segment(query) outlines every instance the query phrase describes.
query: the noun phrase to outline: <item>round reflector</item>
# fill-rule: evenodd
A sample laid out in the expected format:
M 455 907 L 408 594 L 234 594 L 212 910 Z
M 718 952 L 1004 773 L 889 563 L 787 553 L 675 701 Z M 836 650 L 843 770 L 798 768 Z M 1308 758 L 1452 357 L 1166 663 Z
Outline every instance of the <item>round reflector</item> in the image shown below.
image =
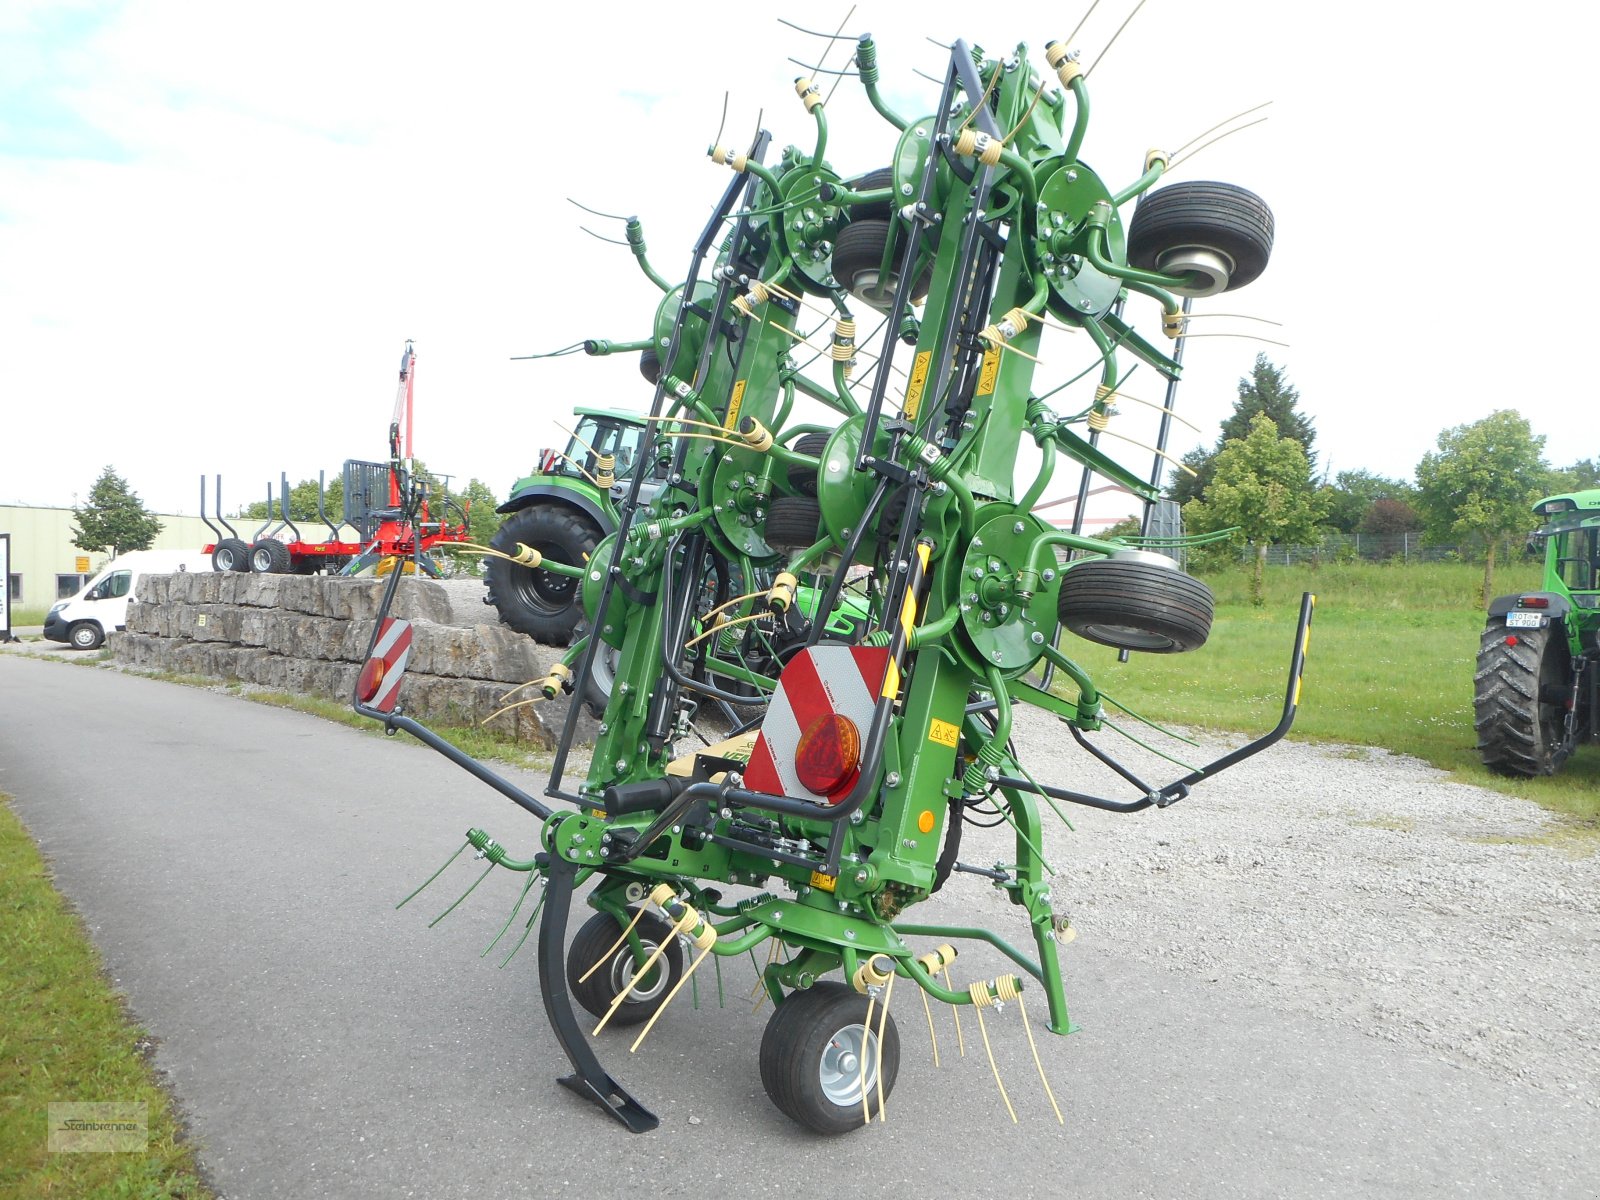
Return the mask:
M 841 713 L 833 712 L 816 717 L 802 732 L 795 754 L 795 769 L 800 782 L 810 791 L 828 797 L 832 803 L 854 784 L 859 774 L 860 754 L 860 735 L 856 724 Z
M 368 703 L 377 695 L 387 671 L 386 663 L 380 658 L 371 658 L 363 666 L 358 677 L 357 693 L 362 703 Z

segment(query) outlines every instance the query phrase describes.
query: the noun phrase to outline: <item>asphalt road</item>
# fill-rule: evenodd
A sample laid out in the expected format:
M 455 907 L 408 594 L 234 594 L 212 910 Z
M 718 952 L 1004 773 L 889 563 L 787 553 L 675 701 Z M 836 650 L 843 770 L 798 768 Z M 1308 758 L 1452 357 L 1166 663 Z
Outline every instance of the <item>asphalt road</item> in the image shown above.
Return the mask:
M 755 1062 L 767 1010 L 751 1013 L 749 961 L 726 967 L 727 1007 L 715 1006 L 709 976 L 696 1012 L 683 995 L 635 1056 L 622 1035 L 599 1038 L 601 1062 L 663 1121 L 657 1132 L 633 1137 L 554 1083 L 568 1066 L 544 1024 L 531 941 L 504 971 L 478 954 L 506 917 L 519 880 L 497 871 L 438 929 L 425 925 L 477 875 L 464 857 L 415 903 L 396 913 L 393 904 L 445 860 L 469 825 L 484 825 L 518 854 L 531 850 L 532 820 L 428 750 L 225 696 L 117 673 L 0 656 L 0 780 L 101 949 L 113 980 L 157 1040 L 156 1058 L 190 1123 L 208 1179 L 228 1198 L 764 1195 L 833 1193 L 1128 1197 L 1594 1196 L 1600 1165 L 1594 1110 L 1367 1037 L 1351 1026 L 1277 1013 L 1214 982 L 1074 944 L 1065 953 L 1077 1035 L 1039 1040 L 1067 1124 L 1055 1124 L 1012 1011 L 990 1029 L 1020 1123 L 1007 1118 L 980 1047 L 954 1057 L 948 1011 L 937 1013 L 943 1067 L 933 1068 L 920 1003 L 896 1000 L 905 1057 L 886 1123 L 829 1141 L 797 1130 L 769 1104 Z M 947 889 L 917 916 L 958 915 L 963 893 Z

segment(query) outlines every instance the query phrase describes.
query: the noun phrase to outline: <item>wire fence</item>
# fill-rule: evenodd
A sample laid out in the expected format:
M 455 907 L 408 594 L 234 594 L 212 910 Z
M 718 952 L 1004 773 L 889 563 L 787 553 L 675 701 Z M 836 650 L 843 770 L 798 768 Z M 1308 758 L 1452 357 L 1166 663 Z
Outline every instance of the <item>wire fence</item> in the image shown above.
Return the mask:
M 1287 565 L 1335 561 L 1416 562 L 1481 561 L 1484 556 L 1484 543 L 1478 540 L 1446 545 L 1427 542 L 1421 532 L 1381 535 L 1368 534 L 1330 535 L 1316 544 L 1269 545 L 1265 561 L 1269 565 Z M 1244 545 L 1239 548 L 1240 559 L 1247 562 L 1257 554 L 1256 546 Z

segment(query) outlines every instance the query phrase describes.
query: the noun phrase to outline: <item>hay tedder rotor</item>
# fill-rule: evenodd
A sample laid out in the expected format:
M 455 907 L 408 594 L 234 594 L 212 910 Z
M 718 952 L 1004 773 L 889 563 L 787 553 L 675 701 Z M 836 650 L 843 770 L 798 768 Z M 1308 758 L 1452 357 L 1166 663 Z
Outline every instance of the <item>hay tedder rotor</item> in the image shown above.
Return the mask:
M 1225 183 L 1160 183 L 1170 156 L 1153 150 L 1125 184 L 1108 184 L 1082 160 L 1090 103 L 1079 56 L 1062 43 L 992 58 L 957 40 L 930 115 L 903 118 L 881 97 L 872 38 L 856 43 L 854 69 L 885 126 L 888 166 L 846 178 L 829 166 L 824 98 L 810 78 L 794 85 L 815 137 L 772 156 L 765 131 L 740 150 L 712 146 L 709 157 L 734 172 L 676 285 L 650 265 L 638 221 L 627 220 L 626 241 L 662 297 L 648 337 L 585 348 L 641 352 L 656 380 L 645 451 L 661 464 L 661 490 L 641 500 L 641 470 L 618 507 L 618 526 L 585 562 L 558 562 L 522 546 L 510 558 L 578 583 L 588 631 L 533 691 L 548 697 L 580 690 L 602 656 L 614 676 L 586 776 L 568 770 L 580 706 L 572 704 L 543 799 L 528 794 L 404 715 L 398 701 L 410 630 L 384 607 L 355 696 L 356 710 L 424 740 L 535 817 L 524 858 L 477 828 L 462 849 L 528 878 L 504 935 L 535 885 L 541 991 L 551 1025 L 575 1070 L 561 1082 L 637 1133 L 658 1123 L 601 1065 L 576 1010 L 607 1028 L 657 1021 L 706 958 L 766 953 L 759 980 L 774 1006 L 758 1055 L 762 1083 L 777 1108 L 813 1131 L 840 1133 L 880 1115 L 896 1076 L 900 1044 L 889 1009 L 896 984 L 977 1018 L 1013 1002 L 1059 1035 L 1072 1031 L 1057 952 L 1072 926 L 1052 900 L 1041 805 L 1079 804 L 1122 813 L 1163 806 L 1285 734 L 1295 713 L 1313 600 L 1303 599 L 1280 724 L 1253 742 L 1165 784 L 1148 782 L 1104 748 L 1105 700 L 1062 632 L 1130 652 L 1193 652 L 1209 635 L 1213 598 L 1150 538 L 1106 541 L 1055 527 L 1035 514 L 1061 457 L 1154 503 L 1161 464 L 1145 479 L 1106 454 L 1125 372 L 1135 362 L 1176 381 L 1189 300 L 1244 286 L 1268 265 L 1273 216 L 1257 196 Z M 1129 786 L 1120 798 L 1036 780 L 1013 736 L 1018 703 L 1041 707 Z M 1026 952 L 990 931 L 906 919 L 956 871 L 984 877 L 1019 909 L 1033 942 Z M 1082 403 L 1063 415 L 1033 389 L 1043 341 L 1071 351 L 1061 330 L 1075 332 L 1088 360 Z M 978 810 L 1014 829 L 1015 861 L 980 867 L 960 861 L 961 828 Z M 764 699 L 748 726 L 697 752 L 679 753 L 699 705 L 746 712 Z M 975 937 L 1014 962 L 1017 972 L 958 984 L 957 946 Z M 847 588 L 869 615 L 852 638 L 827 625 Z M 754 667 L 739 648 L 782 625 L 787 641 Z M 572 899 L 581 884 L 595 913 L 565 947 Z M 818 590 L 812 620 L 788 623 L 800 587 Z M 1134 328 L 1140 309 L 1172 340 L 1170 354 Z M 799 395 L 832 413 L 825 423 L 794 420 Z M 1016 470 L 1021 446 L 1038 448 L 1038 468 Z M 730 596 L 729 577 L 756 585 Z

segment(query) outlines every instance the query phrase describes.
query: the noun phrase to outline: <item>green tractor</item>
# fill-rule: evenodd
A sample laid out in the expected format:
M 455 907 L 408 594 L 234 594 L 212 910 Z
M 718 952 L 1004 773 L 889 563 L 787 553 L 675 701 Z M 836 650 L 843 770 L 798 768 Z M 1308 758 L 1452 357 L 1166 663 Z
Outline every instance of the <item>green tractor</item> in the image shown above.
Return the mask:
M 625 492 L 639 463 L 646 425 L 640 413 L 582 407 L 575 410 L 577 424 L 564 451 L 551 449 L 541 452 L 536 472 L 515 482 L 510 496 L 496 511 L 509 514 L 490 544 L 507 555 L 515 555 L 520 542 L 557 562 L 584 563 L 592 556 L 599 543 L 618 527 L 616 504 Z M 495 607 L 503 624 L 550 645 L 566 646 L 583 614 L 575 580 L 493 556 L 487 560 L 484 603 Z M 660 480 L 648 473 L 640 491 L 649 498 L 659 486 Z
M 1553 496 L 1539 502 L 1533 510 L 1543 523 L 1532 537 L 1545 547 L 1543 590 L 1498 597 L 1490 606 L 1477 660 L 1474 706 L 1479 753 L 1485 765 L 1502 774 L 1531 777 L 1554 774 L 1578 745 L 1600 734 L 1600 566 L 1600 489 Z

